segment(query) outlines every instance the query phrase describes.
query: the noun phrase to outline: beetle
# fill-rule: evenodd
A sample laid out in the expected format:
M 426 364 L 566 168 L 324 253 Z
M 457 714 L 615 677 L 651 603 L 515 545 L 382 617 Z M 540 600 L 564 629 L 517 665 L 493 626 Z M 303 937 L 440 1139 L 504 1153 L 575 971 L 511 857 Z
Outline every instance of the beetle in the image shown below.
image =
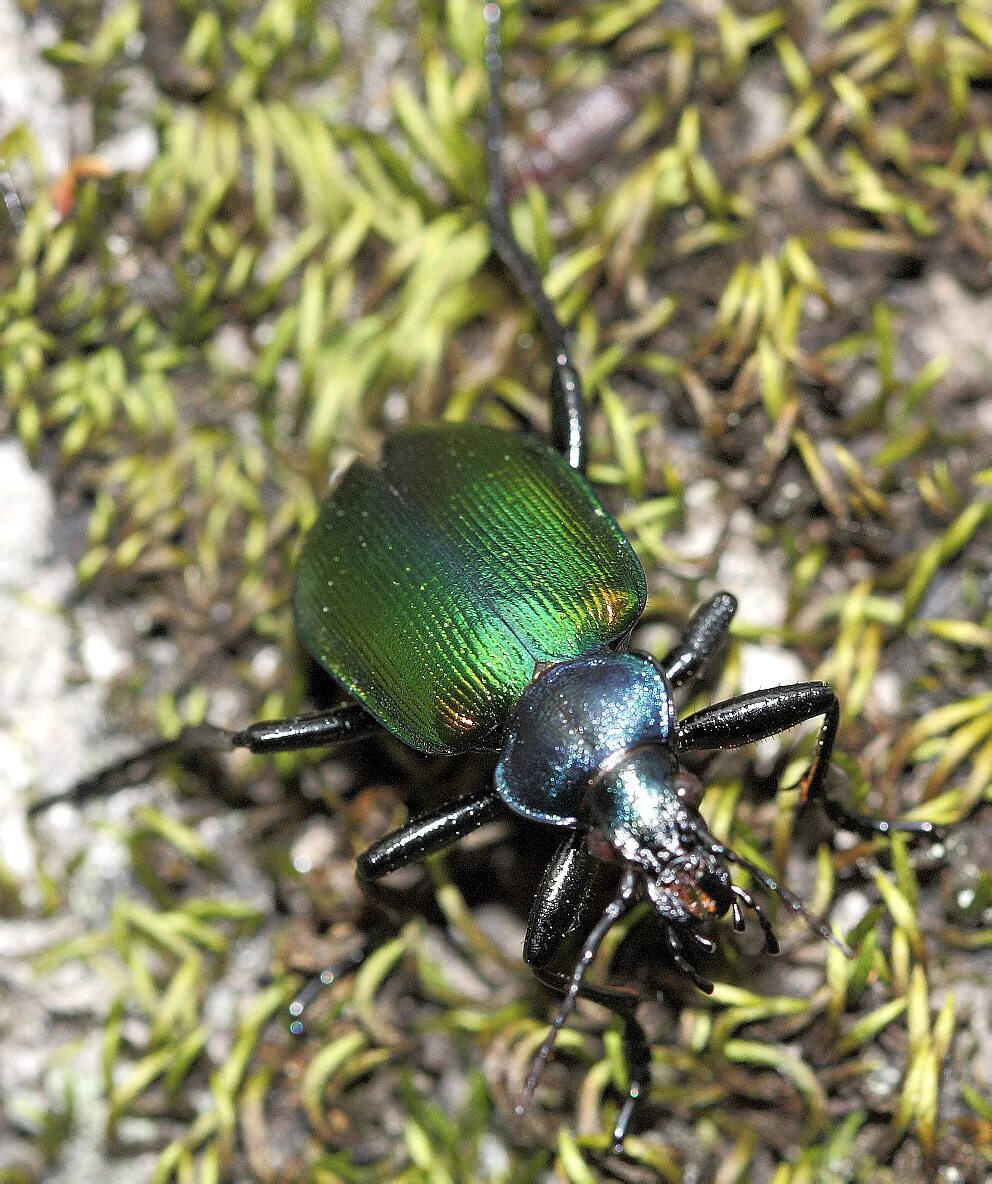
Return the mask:
M 835 946 L 847 949 L 787 888 L 710 833 L 700 813 L 703 784 L 683 763 L 685 753 L 743 746 L 821 717 L 814 755 L 799 783 L 800 801 L 817 801 L 835 824 L 864 834 L 933 833 L 930 822 L 888 822 L 856 814 L 825 795 L 825 782 L 839 721 L 839 699 L 823 682 L 807 682 L 740 695 L 679 719 L 674 693 L 699 675 L 725 642 L 737 601 L 720 591 L 693 615 L 676 644 L 660 661 L 630 646 L 631 635 L 646 604 L 646 578 L 631 545 L 586 479 L 587 441 L 584 400 L 567 333 L 542 285 L 535 261 L 521 248 L 512 228 L 502 162 L 503 117 L 498 5 L 488 3 L 486 17 L 488 217 L 493 248 L 534 309 L 552 353 L 550 442 L 473 423 L 408 426 L 387 439 L 378 469 L 356 460 L 327 497 L 301 548 L 292 601 L 297 631 L 310 653 L 350 696 L 348 703 L 322 714 L 258 722 L 234 733 L 207 726 L 180 739 L 268 753 L 339 744 L 383 727 L 415 751 L 430 754 L 491 750 L 499 754 L 492 786 L 413 819 L 366 850 L 357 861 L 357 876 L 368 885 L 453 843 L 508 812 L 561 832 L 561 841 L 544 874 L 523 940 L 523 956 L 540 980 L 564 996 L 526 1081 L 515 1113 L 526 1111 L 557 1036 L 581 995 L 606 1006 L 622 1017 L 629 1086 L 611 1135 L 618 1152 L 650 1075 L 650 1051 L 631 990 L 587 984 L 584 978 L 610 928 L 638 901 L 652 907 L 674 966 L 704 992 L 713 991 L 688 954 L 715 950 L 707 925 L 729 914 L 738 932 L 753 912 L 770 954 L 779 947 L 762 903 L 730 877 L 735 864 Z M 605 864 L 614 870 L 616 887 L 588 934 L 571 975 L 555 969 L 555 959 L 587 908 L 594 880 Z M 106 778 L 101 775 L 71 791 L 77 800 Z M 140 759 L 162 755 L 175 742 L 147 750 Z M 308 995 L 301 995 L 290 1011 L 297 1018 Z

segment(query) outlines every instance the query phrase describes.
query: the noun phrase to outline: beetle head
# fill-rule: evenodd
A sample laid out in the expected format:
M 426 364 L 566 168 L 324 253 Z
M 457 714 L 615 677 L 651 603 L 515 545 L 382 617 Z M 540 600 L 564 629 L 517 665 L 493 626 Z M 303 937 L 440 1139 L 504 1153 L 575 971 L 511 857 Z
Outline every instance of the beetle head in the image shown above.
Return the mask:
M 585 806 L 590 828 L 588 841 L 591 853 L 602 861 L 619 861 L 642 871 L 643 890 L 664 922 L 693 929 L 708 919 L 723 916 L 733 905 L 733 888 L 726 860 L 712 851 L 698 809 L 702 796 L 702 785 L 694 775 L 680 765 L 668 747 L 650 743 L 627 751 L 603 765 L 589 786 Z

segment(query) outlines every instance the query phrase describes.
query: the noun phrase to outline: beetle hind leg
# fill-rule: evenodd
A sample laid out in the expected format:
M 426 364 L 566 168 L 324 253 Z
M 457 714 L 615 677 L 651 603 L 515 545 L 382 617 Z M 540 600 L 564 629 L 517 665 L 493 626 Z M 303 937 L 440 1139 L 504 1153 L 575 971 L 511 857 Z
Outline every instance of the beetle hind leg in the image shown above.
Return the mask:
M 488 217 L 492 247 L 514 279 L 533 309 L 552 350 L 551 408 L 552 412 L 552 443 L 574 470 L 585 472 L 587 456 L 583 393 L 579 376 L 572 362 L 569 338 L 544 287 L 536 262 L 519 244 L 512 226 L 502 153 L 504 126 L 501 95 L 503 83 L 502 61 L 500 49 L 500 5 L 490 2 L 483 8 L 488 27 L 485 45 L 485 60 L 489 83 L 489 98 L 486 117 L 486 147 L 488 182 Z
M 446 848 L 467 834 L 499 816 L 504 807 L 493 789 L 480 794 L 467 796 L 413 820 L 370 846 L 357 860 L 356 874 L 364 889 L 378 898 L 377 883 L 387 875 Z M 296 1036 L 304 1031 L 303 1014 L 319 995 L 340 978 L 357 970 L 372 951 L 393 932 L 392 927 L 382 927 L 367 935 L 355 951 L 310 978 L 288 1005 L 289 1029 Z

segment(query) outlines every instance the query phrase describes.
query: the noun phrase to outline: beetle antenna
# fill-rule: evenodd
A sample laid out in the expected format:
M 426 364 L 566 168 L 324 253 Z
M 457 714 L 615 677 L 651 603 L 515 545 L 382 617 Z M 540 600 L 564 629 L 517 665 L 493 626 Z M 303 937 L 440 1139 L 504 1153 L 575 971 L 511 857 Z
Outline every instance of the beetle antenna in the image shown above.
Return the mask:
M 767 891 L 777 896 L 795 913 L 803 917 L 812 931 L 839 950 L 848 958 L 854 957 L 848 944 L 835 935 L 828 925 L 808 912 L 803 903 L 795 894 L 752 862 L 717 840 L 701 824 L 692 828 L 711 854 L 743 868 Z M 767 947 L 771 930 L 766 916 L 762 922 L 763 910 L 759 912 L 753 899 L 749 907 L 753 907 L 765 933 Z M 771 933 L 771 940 L 777 948 L 777 939 Z
M 535 1056 L 522 1092 L 514 1112 L 517 1117 L 522 1117 L 530 1106 L 541 1074 L 549 1058 L 560 1031 L 573 1011 L 580 992 L 585 974 L 592 963 L 607 932 L 620 918 L 630 905 L 636 885 L 636 876 L 633 868 L 627 868 L 624 873 L 619 894 L 605 909 L 600 919 L 589 935 L 572 975 L 564 998 L 554 1019 L 550 1030 Z

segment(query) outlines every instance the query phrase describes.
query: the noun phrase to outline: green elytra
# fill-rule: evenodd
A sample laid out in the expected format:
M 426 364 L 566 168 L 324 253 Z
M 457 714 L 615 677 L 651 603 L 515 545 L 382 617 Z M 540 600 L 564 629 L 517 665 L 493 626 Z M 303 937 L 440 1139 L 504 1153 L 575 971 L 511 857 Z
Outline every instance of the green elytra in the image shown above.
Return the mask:
M 539 664 L 596 653 L 627 636 L 643 609 L 646 596 L 644 573 L 628 541 L 589 485 L 557 452 L 535 438 L 474 424 L 441 424 L 404 429 L 387 440 L 379 470 L 355 461 L 324 504 L 302 548 L 292 604 L 300 637 L 317 660 L 392 733 L 420 752 L 439 753 L 498 746 L 504 725 Z

